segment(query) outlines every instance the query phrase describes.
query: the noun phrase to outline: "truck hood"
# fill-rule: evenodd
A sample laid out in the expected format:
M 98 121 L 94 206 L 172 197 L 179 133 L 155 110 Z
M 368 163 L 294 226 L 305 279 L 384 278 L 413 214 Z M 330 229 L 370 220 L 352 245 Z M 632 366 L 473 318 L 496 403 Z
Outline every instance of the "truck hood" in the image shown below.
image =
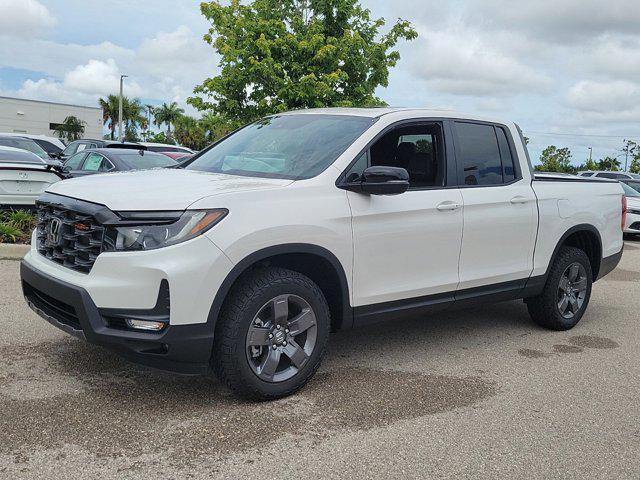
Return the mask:
M 159 169 L 155 170 L 123 172 L 93 175 L 85 177 L 71 179 L 56 183 L 47 188 L 48 192 L 104 205 L 114 211 L 140 211 L 183 210 L 202 198 L 240 191 L 259 190 L 281 187 L 291 184 L 291 180 L 245 177 L 177 169 Z

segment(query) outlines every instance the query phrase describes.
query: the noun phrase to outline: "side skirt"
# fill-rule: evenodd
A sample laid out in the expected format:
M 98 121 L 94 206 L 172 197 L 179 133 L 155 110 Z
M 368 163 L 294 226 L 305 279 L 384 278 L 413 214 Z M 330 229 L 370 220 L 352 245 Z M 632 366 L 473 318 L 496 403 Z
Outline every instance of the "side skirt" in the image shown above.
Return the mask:
M 423 317 L 452 308 L 465 308 L 483 304 L 487 304 L 526 298 L 540 294 L 546 281 L 546 275 L 541 276 L 456 291 L 370 305 L 354 307 L 354 327 L 363 326 L 393 320 Z

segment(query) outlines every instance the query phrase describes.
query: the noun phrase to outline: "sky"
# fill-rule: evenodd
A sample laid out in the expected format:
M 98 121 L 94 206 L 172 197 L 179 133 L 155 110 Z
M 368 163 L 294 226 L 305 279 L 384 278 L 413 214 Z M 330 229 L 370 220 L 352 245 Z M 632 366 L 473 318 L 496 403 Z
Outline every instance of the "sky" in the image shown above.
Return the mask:
M 384 17 L 391 25 L 398 17 L 411 21 L 419 33 L 418 40 L 400 43 L 401 60 L 391 74 L 389 86 L 378 90 L 377 95 L 392 106 L 446 108 L 463 112 L 488 114 L 518 123 L 530 139 L 530 150 L 534 161 L 546 145 L 571 148 L 575 165 L 589 157 L 589 147 L 593 147 L 593 158 L 619 155 L 624 138 L 640 142 L 640 11 L 637 0 L 473 0 L 361 0 L 374 17 Z M 152 104 L 175 101 L 192 114 L 196 113 L 185 102 L 195 86 L 218 71 L 215 51 L 201 39 L 210 26 L 200 13 L 198 0 L 111 0 L 107 9 L 103 0 L 0 0 L 0 95 L 90 105 L 96 105 L 98 97 L 117 92 L 120 74 L 127 74 L 124 93 Z

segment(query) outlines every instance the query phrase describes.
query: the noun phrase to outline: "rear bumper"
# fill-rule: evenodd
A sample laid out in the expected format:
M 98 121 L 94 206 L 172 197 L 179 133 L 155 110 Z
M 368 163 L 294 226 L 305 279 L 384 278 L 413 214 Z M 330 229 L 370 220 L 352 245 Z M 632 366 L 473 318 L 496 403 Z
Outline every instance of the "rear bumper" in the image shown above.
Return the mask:
M 597 280 L 602 278 L 612 272 L 618 265 L 621 259 L 623 254 L 624 248 L 622 248 L 619 253 L 603 258 L 601 262 Z
M 136 363 L 163 370 L 186 374 L 200 374 L 208 372 L 213 342 L 213 326 L 209 320 L 205 323 L 185 325 L 169 325 L 160 333 L 145 333 L 113 328 L 109 327 L 101 312 L 85 289 L 57 279 L 38 270 L 23 260 L 20 269 L 24 296 L 30 307 L 45 320 L 65 332 L 94 344 L 103 346 Z

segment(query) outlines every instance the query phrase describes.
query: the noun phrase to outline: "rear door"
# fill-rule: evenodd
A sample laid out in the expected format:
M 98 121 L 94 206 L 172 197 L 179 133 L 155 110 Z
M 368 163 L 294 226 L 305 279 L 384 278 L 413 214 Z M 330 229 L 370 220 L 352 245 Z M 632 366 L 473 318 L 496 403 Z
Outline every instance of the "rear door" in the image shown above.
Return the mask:
M 531 185 L 530 172 L 521 170 L 510 129 L 503 125 L 457 120 L 454 124 L 455 134 L 455 149 L 458 168 L 458 181 L 464 204 L 464 227 L 459 269 L 460 283 L 456 298 L 463 298 L 466 290 L 480 288 L 466 293 L 473 295 L 482 292 L 482 288 L 499 285 L 498 290 L 518 290 L 530 275 L 533 268 L 533 258 L 538 222 L 536 198 Z

